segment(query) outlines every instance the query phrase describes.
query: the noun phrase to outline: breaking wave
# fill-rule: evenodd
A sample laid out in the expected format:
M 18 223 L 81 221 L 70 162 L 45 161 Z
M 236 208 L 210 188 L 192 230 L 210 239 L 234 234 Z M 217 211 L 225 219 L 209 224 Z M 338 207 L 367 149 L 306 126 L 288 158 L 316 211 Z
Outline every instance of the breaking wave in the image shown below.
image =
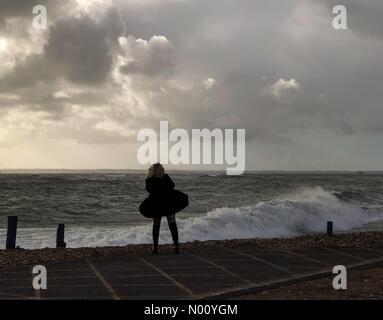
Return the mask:
M 184 219 L 177 219 L 181 242 L 193 241 L 256 238 L 288 237 L 312 233 L 325 232 L 326 226 L 326 221 L 330 220 L 334 222 L 334 231 L 344 231 L 360 227 L 366 224 L 383 219 L 383 215 L 377 212 L 373 213 L 361 208 L 349 206 L 341 201 L 333 194 L 319 187 L 305 190 L 284 197 L 264 202 L 260 202 L 253 206 L 230 208 L 218 208 L 202 216 Z M 128 227 L 119 227 L 67 228 L 66 240 L 69 247 L 117 246 L 130 244 L 151 243 L 151 228 L 149 224 L 144 226 Z M 22 247 L 54 247 L 54 238 L 44 240 L 37 243 L 38 236 L 29 230 L 28 241 L 22 242 L 29 245 Z M 166 219 L 163 219 L 162 231 L 160 237 L 160 243 L 171 243 L 170 234 L 166 225 Z

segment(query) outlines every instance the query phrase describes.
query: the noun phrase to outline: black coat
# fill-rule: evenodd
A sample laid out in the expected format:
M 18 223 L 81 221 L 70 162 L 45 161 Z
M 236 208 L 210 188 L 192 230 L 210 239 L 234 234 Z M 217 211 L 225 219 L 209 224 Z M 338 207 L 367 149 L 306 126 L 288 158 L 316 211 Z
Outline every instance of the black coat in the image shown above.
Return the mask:
M 174 214 L 180 211 L 188 206 L 188 196 L 180 191 L 174 189 L 175 185 L 169 176 L 166 173 L 163 177 L 159 178 L 153 177 L 146 179 L 146 189 L 149 193 L 149 195 L 141 204 L 139 208 L 141 214 L 146 217 L 151 218 L 157 218 Z

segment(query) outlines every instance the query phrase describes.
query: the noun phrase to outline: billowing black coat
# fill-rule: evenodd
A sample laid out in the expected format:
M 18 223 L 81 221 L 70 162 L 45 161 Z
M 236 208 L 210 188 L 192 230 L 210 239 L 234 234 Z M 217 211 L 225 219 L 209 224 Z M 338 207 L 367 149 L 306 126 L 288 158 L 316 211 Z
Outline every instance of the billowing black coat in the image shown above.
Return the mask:
M 180 191 L 174 189 L 175 185 L 169 176 L 166 173 L 163 177 L 159 178 L 153 177 L 146 179 L 146 189 L 149 193 L 149 195 L 141 204 L 139 208 L 141 214 L 148 218 L 157 218 L 174 214 L 180 211 L 188 206 L 188 196 Z

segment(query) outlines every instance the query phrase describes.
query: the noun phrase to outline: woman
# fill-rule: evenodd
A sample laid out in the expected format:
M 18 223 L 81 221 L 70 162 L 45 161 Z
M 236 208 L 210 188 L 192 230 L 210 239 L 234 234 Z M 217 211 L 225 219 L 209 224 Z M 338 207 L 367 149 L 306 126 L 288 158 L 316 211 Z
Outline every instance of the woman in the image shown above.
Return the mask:
M 178 230 L 176 222 L 175 213 L 183 209 L 188 206 L 188 196 L 177 190 L 174 190 L 175 184 L 165 172 L 163 166 L 159 163 L 150 166 L 146 182 L 146 189 L 149 193 L 149 195 L 140 206 L 140 212 L 146 217 L 153 218 L 153 227 L 152 231 L 153 241 L 153 249 L 152 254 L 156 255 L 158 252 L 158 243 L 161 220 L 162 216 L 166 216 L 171 233 L 175 248 L 175 253 L 179 255 Z

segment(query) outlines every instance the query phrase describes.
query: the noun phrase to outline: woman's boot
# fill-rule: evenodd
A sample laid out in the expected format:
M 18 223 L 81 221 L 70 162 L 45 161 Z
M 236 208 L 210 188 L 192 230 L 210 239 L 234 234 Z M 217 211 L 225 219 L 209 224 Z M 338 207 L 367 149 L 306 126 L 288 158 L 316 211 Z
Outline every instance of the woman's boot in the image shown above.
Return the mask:
M 157 255 L 158 253 L 158 247 L 159 237 L 160 227 L 160 223 L 153 223 L 152 235 L 153 239 L 153 248 L 152 255 Z
M 179 250 L 178 235 L 178 231 L 177 224 L 175 223 L 169 223 L 169 228 L 171 232 L 172 237 L 175 247 L 175 253 L 178 254 L 179 254 Z

